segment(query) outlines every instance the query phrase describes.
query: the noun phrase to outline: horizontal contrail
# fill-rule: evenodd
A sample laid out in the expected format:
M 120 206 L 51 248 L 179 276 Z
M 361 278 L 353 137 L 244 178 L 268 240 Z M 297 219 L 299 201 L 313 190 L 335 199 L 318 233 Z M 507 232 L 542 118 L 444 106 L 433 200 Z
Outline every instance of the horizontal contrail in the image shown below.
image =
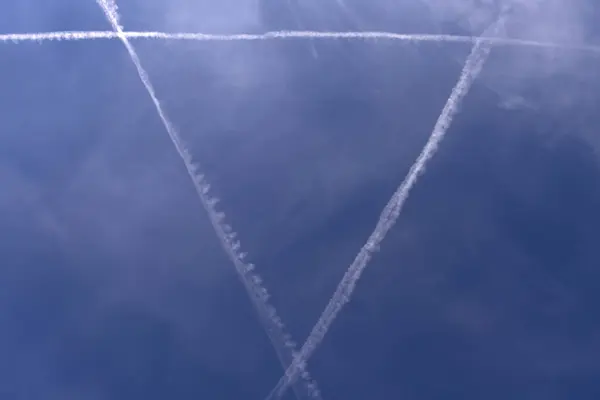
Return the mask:
M 182 159 L 188 173 L 216 234 L 223 248 L 235 267 L 239 277 L 246 290 L 257 313 L 261 323 L 274 348 L 283 368 L 289 367 L 293 361 L 293 355 L 296 351 L 296 345 L 286 331 L 282 321 L 268 299 L 268 293 L 252 264 L 245 262 L 245 254 L 241 250 L 239 241 L 235 240 L 236 235 L 229 225 L 224 224 L 224 214 L 215 209 L 215 199 L 208 196 L 209 186 L 203 179 L 203 175 L 199 174 L 183 141 L 163 109 L 148 75 L 142 65 L 138 55 L 126 36 L 119 22 L 119 16 L 116 3 L 112 0 L 97 0 L 113 30 L 117 38 L 121 40 L 129 55 L 137 71 L 139 77 L 155 107 L 156 111 L 176 150 Z M 294 386 L 295 392 L 299 400 L 310 398 L 320 400 L 321 396 L 317 384 L 310 376 L 307 370 L 303 368 L 300 372 L 303 379 L 304 392 Z
M 388 32 L 373 31 L 367 32 L 330 32 L 308 31 L 275 31 L 258 34 L 213 34 L 185 32 L 181 33 L 175 33 L 152 31 L 132 31 L 123 32 L 123 36 L 128 39 L 187 40 L 192 41 L 255 41 L 281 39 L 362 39 L 395 40 L 409 42 L 440 42 L 469 43 L 473 44 L 478 40 L 496 45 L 518 46 L 560 49 L 600 53 L 600 46 L 590 45 L 574 45 L 518 39 L 453 35 L 419 34 L 403 34 Z M 116 39 L 120 37 L 113 31 L 65 31 L 61 32 L 48 32 L 0 34 L 0 42 L 24 42 L 96 40 L 107 39 Z
M 348 303 L 359 279 L 375 252 L 389 231 L 397 221 L 401 210 L 411 191 L 431 159 L 435 154 L 461 104 L 481 70 L 491 51 L 491 40 L 476 40 L 474 46 L 465 63 L 458 81 L 454 87 L 440 115 L 426 144 L 401 184 L 394 193 L 382 212 L 374 230 L 347 270 L 318 320 L 312 329 L 306 341 L 297 355 L 293 365 L 289 367 L 265 400 L 278 399 L 283 395 L 288 386 L 294 382 L 303 366 L 321 343 L 335 319 L 346 303 Z M 501 18 L 493 27 L 497 30 L 504 26 Z

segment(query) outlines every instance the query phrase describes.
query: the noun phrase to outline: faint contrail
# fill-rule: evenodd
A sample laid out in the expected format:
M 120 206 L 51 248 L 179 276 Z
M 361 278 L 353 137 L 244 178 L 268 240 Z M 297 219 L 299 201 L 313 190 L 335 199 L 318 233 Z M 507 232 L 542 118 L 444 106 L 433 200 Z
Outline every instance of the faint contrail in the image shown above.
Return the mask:
M 115 32 L 117 37 L 121 39 L 131 59 L 137 70 L 139 77 L 146 89 L 167 132 L 182 160 L 200 198 L 201 202 L 220 241 L 222 246 L 235 267 L 239 277 L 245 288 L 258 314 L 264 328 L 275 350 L 284 369 L 291 365 L 296 349 L 296 345 L 287 332 L 281 319 L 272 305 L 268 301 L 269 295 L 259 276 L 254 270 L 254 265 L 244 261 L 246 254 L 241 251 L 239 242 L 236 238 L 236 233 L 224 221 L 225 215 L 216 209 L 217 198 L 211 198 L 208 193 L 210 185 L 204 181 L 202 174 L 199 174 L 185 145 L 164 111 L 156 95 L 147 73 L 144 69 L 135 50 L 124 33 L 119 21 L 116 3 L 112 0 L 97 0 L 105 15 Z M 306 370 L 302 369 L 300 373 L 303 378 L 304 391 L 294 388 L 299 399 L 321 399 L 320 392 L 315 381 L 310 376 Z
M 452 91 L 440 115 L 426 144 L 404 180 L 394 193 L 380 215 L 377 225 L 365 244 L 345 273 L 328 303 L 294 361 L 267 397 L 267 400 L 280 398 L 290 384 L 294 382 L 300 370 L 296 368 L 305 364 L 321 342 L 344 305 L 349 301 L 357 283 L 372 256 L 395 223 L 406 200 L 419 177 L 425 170 L 427 163 L 435 154 L 462 102 L 472 84 L 479 74 L 490 52 L 492 44 L 490 40 L 477 40 L 465 63 L 458 81 Z M 503 24 L 503 17 L 488 30 L 497 31 Z
M 600 53 L 600 46 L 590 45 L 574 45 L 518 39 L 437 34 L 401 34 L 389 32 L 372 31 L 368 32 L 330 32 L 308 31 L 276 31 L 259 34 L 211 34 L 187 32 L 175 33 L 152 31 L 124 31 L 121 35 L 128 39 L 151 39 L 174 40 L 209 41 L 255 41 L 281 39 L 328 39 L 395 40 L 407 42 L 415 42 L 474 43 L 478 41 L 500 45 L 532 47 L 549 48 Z M 113 31 L 65 31 L 61 32 L 49 32 L 0 34 L 0 42 L 13 42 L 17 43 L 28 41 L 38 42 L 45 41 L 66 41 L 112 39 L 119 38 L 119 34 Z

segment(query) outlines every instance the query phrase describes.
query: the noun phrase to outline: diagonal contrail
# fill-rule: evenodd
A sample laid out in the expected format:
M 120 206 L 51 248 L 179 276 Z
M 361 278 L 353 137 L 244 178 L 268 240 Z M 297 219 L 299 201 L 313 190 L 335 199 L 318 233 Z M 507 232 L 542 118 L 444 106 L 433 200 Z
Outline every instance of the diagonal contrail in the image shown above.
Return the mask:
M 352 294 L 361 275 L 388 232 L 394 225 L 406 200 L 421 174 L 425 171 L 427 164 L 437 151 L 440 144 L 460 107 L 462 101 L 480 72 L 491 50 L 492 42 L 488 40 L 477 40 L 466 61 L 458 81 L 454 87 L 439 117 L 429 138 L 417 159 L 410 169 L 404 180 L 394 193 L 380 215 L 377 225 L 365 244 L 345 273 L 325 308 L 294 361 L 267 397 L 267 400 L 281 398 L 288 386 L 296 380 L 300 370 L 297 366 L 303 366 L 311 356 L 322 341 L 335 319 L 346 303 L 350 301 Z M 502 17 L 488 30 L 495 32 L 502 27 L 504 21 Z
M 532 47 L 558 49 L 600 53 L 600 46 L 592 45 L 575 45 L 519 39 L 468 36 L 441 34 L 401 34 L 389 32 L 374 31 L 358 32 L 287 31 L 275 31 L 258 34 L 211 34 L 188 32 L 175 33 L 154 31 L 123 31 L 119 33 L 112 31 L 64 31 L 56 32 L 18 33 L 0 34 L 0 42 L 12 42 L 16 43 L 25 42 L 62 41 L 95 40 L 124 38 L 129 39 L 146 39 L 196 41 L 254 41 L 284 39 L 312 39 L 333 40 L 337 39 L 358 40 L 396 40 L 404 42 L 431 42 L 454 43 L 466 43 L 473 44 L 478 41 L 498 45 Z
M 206 212 L 222 246 L 235 267 L 239 277 L 245 288 L 284 369 L 291 365 L 296 349 L 296 345 L 286 331 L 281 319 L 272 305 L 268 301 L 268 292 L 262 284 L 261 278 L 253 270 L 255 266 L 244 261 L 245 255 L 241 250 L 239 241 L 235 240 L 236 234 L 224 221 L 224 214 L 216 209 L 216 199 L 209 196 L 209 185 L 203 180 L 203 176 L 197 172 L 197 168 L 179 135 L 165 113 L 156 95 L 147 73 L 144 69 L 135 50 L 124 33 L 119 21 L 116 3 L 112 0 L 97 0 L 116 35 L 123 43 L 131 59 L 137 70 L 139 77 L 147 91 L 168 134 L 183 162 Z M 301 372 L 303 387 L 294 387 L 295 393 L 299 399 L 322 399 L 316 383 L 310 376 L 304 367 Z

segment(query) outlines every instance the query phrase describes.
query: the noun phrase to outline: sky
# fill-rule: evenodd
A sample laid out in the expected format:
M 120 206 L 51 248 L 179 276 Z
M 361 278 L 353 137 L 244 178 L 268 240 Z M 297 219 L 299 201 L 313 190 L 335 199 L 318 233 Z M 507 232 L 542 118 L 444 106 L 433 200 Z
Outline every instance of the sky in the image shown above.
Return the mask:
M 73 42 L 1 43 L 0 218 L 0 395 L 7 399 L 153 400 L 158 399 L 264 399 L 284 373 L 232 265 L 224 253 L 181 162 L 121 42 L 114 40 Z M 600 222 L 600 116 L 600 55 L 570 50 L 495 46 L 482 72 L 470 90 L 437 153 L 414 188 L 396 224 L 365 271 L 351 299 L 307 365 L 325 399 L 445 399 L 586 400 L 600 397 L 600 321 L 595 306 L 600 300 L 600 252 L 596 243 Z M 464 43 L 403 43 L 398 41 L 293 39 L 253 42 L 133 41 L 162 104 L 212 186 L 212 190 L 272 296 L 272 302 L 296 341 L 303 343 L 345 271 L 373 229 L 381 211 L 421 151 L 461 71 L 471 46 Z M 118 7 L 125 30 L 219 33 L 256 33 L 281 29 L 478 35 L 508 8 L 505 36 L 570 45 L 600 44 L 600 10 L 592 0 L 371 0 L 144 0 L 121 0 Z M 23 0 L 6 5 L 0 15 L 0 33 L 111 29 L 96 1 Z M 296 398 L 290 389 L 284 400 Z

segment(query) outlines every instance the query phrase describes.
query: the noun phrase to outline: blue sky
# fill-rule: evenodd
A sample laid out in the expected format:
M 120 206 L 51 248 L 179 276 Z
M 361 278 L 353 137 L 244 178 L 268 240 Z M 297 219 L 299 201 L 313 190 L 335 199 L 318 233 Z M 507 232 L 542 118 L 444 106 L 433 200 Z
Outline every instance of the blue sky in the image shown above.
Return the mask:
M 229 261 L 223 253 L 183 167 L 121 43 L 117 41 L 0 44 L 0 84 L 2 88 L 0 151 L 0 392 L 6 399 L 239 399 L 263 399 L 283 372 Z M 598 57 L 579 52 L 495 47 L 485 69 L 469 93 L 440 150 L 413 191 L 398 222 L 367 269 L 355 293 L 308 365 L 326 399 L 596 399 L 599 395 L 600 322 L 594 307 L 600 301 L 597 238 L 600 215 L 597 105 L 600 100 Z M 296 40 L 246 43 L 134 42 L 165 109 L 203 169 L 293 336 L 302 343 L 344 272 L 375 225 L 380 212 L 420 152 L 460 72 L 469 47 L 463 44 Z M 273 1 L 150 1 L 121 1 L 122 22 L 127 29 L 228 33 L 288 29 L 345 30 L 479 34 L 496 13 L 502 2 L 450 1 Z M 597 30 L 598 11 L 584 1 L 515 1 L 507 35 L 566 44 L 600 43 Z M 26 0 L 6 6 L 0 18 L 1 32 L 110 29 L 96 2 Z

